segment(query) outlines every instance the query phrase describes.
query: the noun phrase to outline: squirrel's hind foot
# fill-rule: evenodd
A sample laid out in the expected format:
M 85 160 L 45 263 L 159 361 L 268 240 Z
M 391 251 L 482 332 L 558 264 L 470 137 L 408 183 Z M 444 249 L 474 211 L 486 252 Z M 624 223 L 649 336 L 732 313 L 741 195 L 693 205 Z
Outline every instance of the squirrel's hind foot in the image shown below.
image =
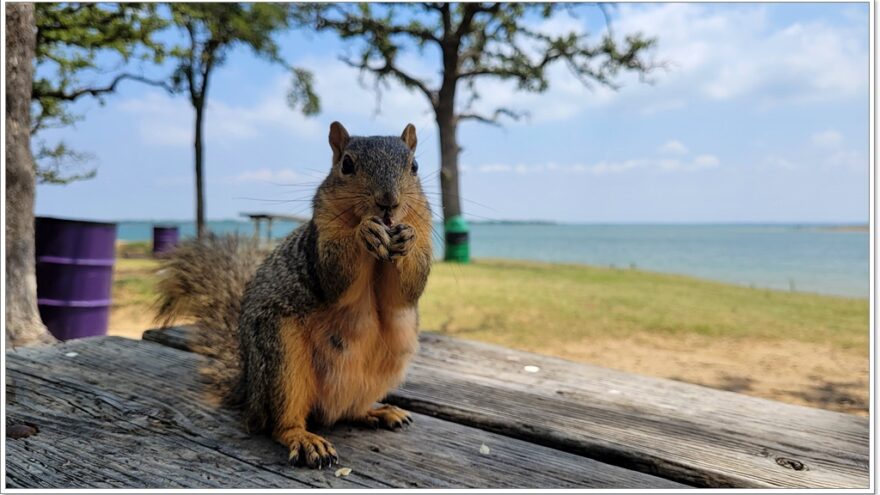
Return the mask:
M 332 444 L 321 436 L 311 433 L 302 428 L 293 428 L 278 435 L 278 441 L 289 447 L 289 463 L 294 465 L 320 469 L 324 467 L 329 467 L 338 462 L 338 457 L 335 449 Z
M 409 412 L 392 405 L 383 405 L 377 408 L 369 410 L 363 417 L 356 421 L 371 428 L 377 429 L 380 427 L 391 430 L 396 430 L 408 425 L 412 424 L 413 420 Z

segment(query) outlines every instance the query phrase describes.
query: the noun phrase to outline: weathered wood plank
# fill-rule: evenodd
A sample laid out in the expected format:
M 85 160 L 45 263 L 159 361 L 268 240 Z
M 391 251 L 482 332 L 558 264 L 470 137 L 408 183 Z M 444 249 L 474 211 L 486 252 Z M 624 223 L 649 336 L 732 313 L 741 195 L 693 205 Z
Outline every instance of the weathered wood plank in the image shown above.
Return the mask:
M 869 431 L 867 418 L 776 402 L 674 381 L 640 376 L 511 350 L 501 347 L 427 334 L 408 381 L 392 402 L 426 404 L 415 410 L 482 426 L 490 422 L 498 426 L 492 430 L 535 441 L 552 437 L 546 444 L 699 486 L 868 488 L 869 481 Z M 539 366 L 537 374 L 524 371 L 525 365 Z M 539 420 L 527 425 L 530 412 Z M 469 407 L 449 407 L 457 403 L 467 403 Z M 457 391 L 455 398 L 449 397 L 449 390 Z M 525 393 L 530 400 L 517 401 Z
M 664 487 L 682 485 L 538 445 L 427 416 L 415 415 L 415 425 L 403 432 L 375 431 L 340 425 L 323 431 L 338 449 L 342 465 L 354 469 L 349 476 L 336 478 L 332 470 L 317 471 L 287 466 L 285 449 L 265 437 L 244 435 L 232 413 L 211 404 L 199 382 L 197 370 L 208 358 L 149 342 L 107 337 L 72 341 L 52 347 L 19 349 L 7 353 L 7 425 L 30 424 L 38 427 L 38 434 L 20 439 L 6 438 L 8 487 L 50 488 L 177 487 L 294 488 L 325 487 L 348 488 L 381 487 Z M 491 448 L 489 456 L 479 453 L 482 443 Z
M 723 487 L 867 488 L 869 484 L 869 430 L 866 418 L 766 400 L 674 381 L 648 377 L 427 333 L 422 335 L 422 347 L 411 368 L 405 385 L 389 397 L 388 401 L 420 412 L 586 456 L 606 462 L 698 486 Z M 191 329 L 179 328 L 145 334 L 145 338 L 172 342 L 180 348 L 188 348 Z M 540 371 L 531 374 L 523 369 L 525 365 L 537 366 Z

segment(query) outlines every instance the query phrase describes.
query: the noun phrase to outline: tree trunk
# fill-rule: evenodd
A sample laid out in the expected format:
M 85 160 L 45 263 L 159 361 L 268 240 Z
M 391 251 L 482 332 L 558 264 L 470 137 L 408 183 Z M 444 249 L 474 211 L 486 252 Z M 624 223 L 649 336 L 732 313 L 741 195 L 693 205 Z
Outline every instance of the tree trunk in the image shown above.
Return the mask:
M 442 197 L 442 205 L 444 220 L 461 214 L 459 191 L 458 162 L 459 150 L 457 142 L 457 123 L 454 116 L 438 112 L 437 121 L 439 130 L 441 169 L 440 177 Z
M 460 202 L 458 161 L 460 149 L 457 142 L 457 127 L 458 123 L 455 113 L 455 98 L 456 82 L 453 77 L 446 77 L 439 91 L 435 114 L 439 132 L 441 162 L 440 177 L 443 217 L 445 222 L 451 218 L 462 214 Z M 453 74 L 457 65 L 457 60 L 444 55 L 445 74 L 449 75 Z M 443 248 L 448 250 L 448 245 Z
M 196 230 L 197 236 L 200 240 L 206 232 L 205 221 L 204 187 L 203 180 L 203 136 L 204 94 L 196 105 L 195 132 L 194 144 L 195 152 L 195 171 L 196 203 Z
M 6 227 L 6 269 L 5 317 L 7 345 L 19 345 L 56 342 L 41 321 L 37 307 L 34 234 L 35 170 L 30 149 L 30 108 L 36 35 L 33 3 L 8 3 L 6 10 L 6 128 Z
M 437 118 L 437 127 L 440 132 L 440 191 L 443 204 L 443 222 L 461 214 L 461 198 L 458 187 L 458 155 L 459 151 L 457 134 L 458 128 L 458 119 L 455 114 L 455 91 L 458 84 L 456 77 L 458 69 L 458 45 L 443 46 L 443 82 L 437 94 L 437 105 L 434 110 Z M 443 247 L 448 250 L 448 246 Z

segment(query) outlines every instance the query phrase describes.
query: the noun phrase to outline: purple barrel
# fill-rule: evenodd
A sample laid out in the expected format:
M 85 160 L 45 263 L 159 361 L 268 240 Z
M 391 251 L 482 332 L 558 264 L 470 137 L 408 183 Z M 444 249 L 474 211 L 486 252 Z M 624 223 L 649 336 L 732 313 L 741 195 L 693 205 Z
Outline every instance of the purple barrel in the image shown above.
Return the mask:
M 108 326 L 116 236 L 116 224 L 42 217 L 37 217 L 35 224 L 35 244 L 38 306 L 42 320 L 54 336 L 62 340 L 106 334 Z
M 155 257 L 160 257 L 170 252 L 177 246 L 179 239 L 179 234 L 178 227 L 174 226 L 153 226 L 153 247 L 152 252 Z

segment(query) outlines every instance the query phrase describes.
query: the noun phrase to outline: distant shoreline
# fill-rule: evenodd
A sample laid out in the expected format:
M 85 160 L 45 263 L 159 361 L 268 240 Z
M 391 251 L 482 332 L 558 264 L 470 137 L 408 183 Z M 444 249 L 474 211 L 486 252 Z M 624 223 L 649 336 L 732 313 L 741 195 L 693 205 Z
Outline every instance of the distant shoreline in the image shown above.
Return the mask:
M 819 231 L 828 232 L 869 232 L 870 227 L 867 223 L 863 225 L 842 225 L 820 226 L 806 226 L 806 228 Z
M 868 223 L 841 223 L 792 221 L 788 222 L 778 221 L 756 222 L 749 221 L 689 222 L 633 222 L 629 221 L 611 222 L 596 221 L 590 222 L 573 222 L 541 219 L 529 220 L 502 219 L 498 220 L 486 219 L 465 219 L 469 224 L 482 225 L 551 225 L 574 226 L 609 226 L 632 227 L 646 226 L 667 227 L 684 227 L 691 226 L 695 227 L 716 226 L 746 227 L 750 226 L 765 227 L 789 227 L 797 229 L 805 229 L 835 231 L 849 231 L 868 232 L 870 227 Z M 192 219 L 137 219 L 105 220 L 81 219 L 85 221 L 96 221 L 120 224 L 124 223 L 139 224 L 168 224 L 172 225 L 189 224 L 195 224 Z M 223 218 L 221 219 L 208 219 L 207 222 L 232 222 L 250 225 L 251 221 L 245 218 Z M 279 223 L 300 223 L 287 219 L 278 219 L 274 220 Z M 435 219 L 434 223 L 443 223 L 439 219 Z M 40 216 L 53 216 L 51 215 L 36 215 Z

